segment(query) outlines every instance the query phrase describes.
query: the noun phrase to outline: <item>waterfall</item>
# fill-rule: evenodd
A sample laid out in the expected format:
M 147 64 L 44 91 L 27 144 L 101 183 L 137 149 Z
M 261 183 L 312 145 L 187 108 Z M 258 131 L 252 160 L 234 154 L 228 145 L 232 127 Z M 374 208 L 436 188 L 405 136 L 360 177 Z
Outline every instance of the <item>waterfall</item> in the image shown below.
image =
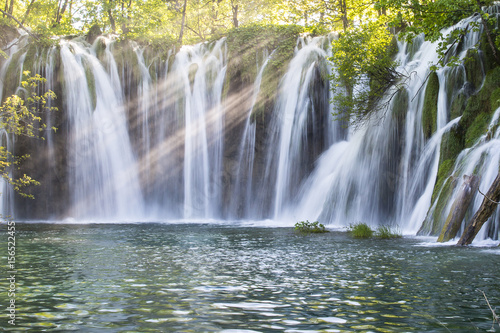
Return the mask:
M 382 225 L 397 225 L 404 233 L 415 234 L 421 226 L 431 205 L 431 200 L 439 165 L 442 136 L 457 124 L 460 118 L 449 120 L 450 92 L 454 94 L 466 85 L 462 67 L 454 68 L 443 67 L 436 72 L 439 82 L 437 108 L 436 131 L 428 140 L 423 136 L 422 114 L 427 81 L 430 74 L 429 63 L 437 63 L 439 59 L 436 43 L 424 42 L 423 37 L 419 35 L 412 50 L 403 43 L 399 43 L 399 52 L 396 58 L 399 63 L 398 72 L 411 74 L 402 91 L 396 94 L 384 116 L 376 115 L 359 129 L 350 133 L 349 137 L 344 141 L 334 143 L 317 161 L 317 166 L 300 189 L 301 196 L 299 202 L 286 213 L 283 218 L 298 220 L 319 220 L 323 223 L 339 226 L 345 226 L 362 221 L 373 226 Z M 479 33 L 467 33 L 462 43 L 461 51 L 453 54 L 460 58 L 464 58 L 468 50 L 477 44 Z M 458 27 L 465 27 L 476 18 L 470 18 L 459 23 Z M 493 170 L 485 182 L 491 184 L 496 174 Z M 283 120 L 283 126 L 290 126 L 295 121 L 286 122 L 292 118 Z M 493 155 L 492 168 L 498 169 L 498 163 Z M 463 161 L 459 159 L 456 165 L 463 165 Z M 282 205 L 280 197 L 275 205 Z M 457 80 L 456 87 L 449 87 Z M 284 197 L 288 191 L 283 187 Z M 476 157 L 484 155 L 478 151 Z M 282 184 L 283 180 L 278 179 L 278 184 Z M 444 35 L 456 27 L 451 27 Z M 289 182 L 291 177 L 283 177 Z M 293 131 L 296 138 L 299 132 Z M 451 53 L 457 51 L 456 46 Z M 472 172 L 473 166 L 467 172 Z
M 160 53 L 131 42 L 123 42 L 101 36 L 91 46 L 81 38 L 59 41 L 58 45 L 36 53 L 40 59 L 31 62 L 35 72 L 41 72 L 47 79 L 46 89 L 59 89 L 60 124 L 65 131 L 47 134 L 45 143 L 37 145 L 49 161 L 63 152 L 62 162 L 49 162 L 51 178 L 43 188 L 49 199 L 59 190 L 67 197 L 64 209 L 50 212 L 51 203 L 46 203 L 46 216 L 71 217 L 81 220 L 128 220 L 271 219 L 289 224 L 302 220 L 316 220 L 333 227 L 344 227 L 361 221 L 372 225 L 397 225 L 405 234 L 416 234 L 431 217 L 449 211 L 465 174 L 481 174 L 480 189 L 486 192 L 498 172 L 500 157 L 498 121 L 500 110 L 489 121 L 489 132 L 454 157 L 450 175 L 457 180 L 447 194 L 446 208 L 438 210 L 436 196 L 443 192 L 436 183 L 442 158 L 441 154 L 443 139 L 460 124 L 461 117 L 451 114 L 450 110 L 458 98 L 469 98 L 480 91 L 480 82 L 470 83 L 464 66 L 442 67 L 432 74 L 428 64 L 440 62 L 436 43 L 429 43 L 419 35 L 411 45 L 398 42 L 397 71 L 407 76 L 401 89 L 388 91 L 385 101 L 389 106 L 355 129 L 334 121 L 329 75 L 334 69 L 328 61 L 331 37 L 299 37 L 271 106 L 256 118 L 254 113 L 268 69 L 275 55 L 262 48 L 256 56 L 253 82 L 245 82 L 243 102 L 229 95 L 227 71 L 235 54 L 229 54 L 226 40 L 183 46 L 180 50 Z M 1 69 L 2 78 L 13 73 L 20 79 L 23 66 L 32 55 L 24 43 L 12 47 Z M 463 59 L 479 41 L 481 31 L 469 31 L 460 43 L 453 45 L 447 55 Z M 431 79 L 436 85 L 436 112 L 431 133 L 426 129 L 424 109 Z M 479 238 L 498 237 L 500 213 L 494 215 Z M 471 17 L 442 33 L 465 27 L 478 18 Z M 469 212 L 477 210 L 483 198 L 477 195 Z M 4 211 L 17 209 L 10 199 L 3 202 Z M 477 69 L 485 76 L 485 66 L 479 61 Z M 15 146 L 7 135 L 2 135 L 3 141 Z M 50 126 L 55 120 L 49 116 L 45 121 Z
M 328 72 L 326 62 L 327 52 L 322 48 L 324 39 L 319 37 L 309 40 L 299 39 L 295 55 L 290 64 L 280 86 L 280 93 L 271 124 L 272 137 L 269 145 L 270 149 L 268 153 L 266 173 L 267 185 L 274 183 L 274 203 L 273 214 L 275 219 L 279 218 L 285 208 L 285 206 L 295 199 L 301 183 L 311 170 L 315 160 L 321 151 L 329 135 L 331 126 L 323 124 L 325 129 L 321 128 L 317 123 L 323 123 L 323 117 L 328 118 L 329 108 L 317 110 L 313 98 L 312 89 L 318 89 L 318 87 L 313 88 L 316 80 L 325 81 L 321 76 Z M 328 98 L 328 84 L 325 90 L 327 94 L 320 97 Z
M 220 177 L 222 167 L 223 127 L 224 116 L 221 104 L 221 98 L 226 66 L 225 41 L 221 40 L 213 46 L 213 50 L 207 52 L 207 45 L 201 44 L 194 46 L 184 46 L 177 55 L 173 67 L 173 75 L 177 78 L 183 92 L 182 102 L 181 106 L 184 111 L 184 123 L 185 127 L 184 146 L 184 199 L 183 218 L 210 218 L 220 216 L 219 205 L 223 186 Z
M 61 60 L 64 70 L 65 104 L 70 124 L 69 151 L 69 184 L 72 194 L 71 216 L 88 219 L 115 218 L 128 219 L 141 216 L 144 205 L 137 175 L 137 167 L 126 126 L 126 120 L 122 104 L 123 96 L 116 95 L 108 74 L 97 58 L 80 44 L 72 42 L 61 42 Z

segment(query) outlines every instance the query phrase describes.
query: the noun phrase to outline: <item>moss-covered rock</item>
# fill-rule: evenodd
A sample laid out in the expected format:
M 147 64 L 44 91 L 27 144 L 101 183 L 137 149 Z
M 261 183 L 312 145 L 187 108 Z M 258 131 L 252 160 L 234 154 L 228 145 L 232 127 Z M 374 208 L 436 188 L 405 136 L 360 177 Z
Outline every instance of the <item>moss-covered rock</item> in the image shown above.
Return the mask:
M 496 60 L 493 54 L 493 51 L 491 47 L 488 42 L 486 33 L 483 33 L 481 37 L 480 44 L 480 48 L 482 52 L 484 58 L 484 62 L 485 72 L 487 72 L 493 69 L 499 65 Z M 499 34 L 495 32 L 498 30 L 494 28 L 496 27 L 490 26 L 490 30 L 492 33 L 492 39 L 495 40 Z M 496 50 L 497 56 L 500 55 L 500 49 L 499 51 L 497 47 Z
M 492 93 L 490 97 L 490 102 L 492 107 L 492 111 L 496 111 L 500 106 L 500 88 L 496 88 Z
M 97 102 L 96 87 L 96 85 L 94 75 L 91 67 L 89 63 L 83 57 L 83 64 L 85 72 L 86 80 L 92 104 L 92 109 L 95 110 Z
M 430 209 L 420 229 L 417 234 L 420 235 L 438 235 L 442 229 L 448 212 L 445 211 L 449 199 L 457 183 L 456 177 L 448 175 L 454 167 L 454 161 L 448 160 L 441 163 L 438 175 L 438 179 L 434 188 L 433 198 L 432 202 L 435 203 Z M 437 203 L 435 201 L 437 197 Z
M 459 117 L 463 115 L 466 105 L 468 97 L 465 94 L 461 92 L 456 95 L 451 104 L 450 111 L 450 120 L 452 120 Z
M 93 24 L 95 25 L 92 25 L 88 32 L 86 36 L 86 40 L 89 44 L 93 44 L 94 42 L 97 38 L 99 36 L 102 34 L 102 31 L 99 25 L 97 24 Z
M 432 72 L 429 77 L 428 82 L 425 93 L 423 109 L 422 114 L 422 124 L 424 135 L 426 139 L 430 138 L 437 128 L 437 108 L 439 89 L 439 79 L 436 73 Z
M 482 113 L 476 117 L 472 123 L 468 128 L 465 135 L 465 143 L 466 147 L 471 147 L 482 135 L 486 133 L 491 117 L 491 115 L 487 113 Z
M 304 28 L 299 26 L 288 26 L 266 25 L 254 24 L 230 30 L 227 37 L 228 55 L 229 60 L 227 74 L 228 79 L 225 86 L 225 96 L 232 91 L 243 89 L 242 87 L 252 85 L 257 75 L 258 67 L 256 62 L 256 58 L 262 58 L 262 54 L 274 52 L 266 67 L 262 80 L 260 94 L 257 104 L 254 108 L 254 113 L 263 115 L 262 113 L 268 110 L 267 106 L 269 101 L 274 102 L 279 83 L 285 72 L 289 62 L 293 57 L 296 44 L 297 38 Z
M 466 74 L 466 78 L 467 82 L 471 83 L 474 90 L 478 90 L 481 86 L 483 82 L 485 75 L 483 67 L 483 63 L 479 54 L 474 50 L 468 50 L 466 56 L 466 60 L 464 64 Z
M 498 67 L 487 73 L 482 87 L 478 94 L 474 95 L 469 98 L 465 109 L 459 123 L 459 126 L 465 138 L 465 147 L 471 147 L 479 137 L 485 133 L 492 114 L 496 109 L 500 103 L 497 97 L 500 93 L 500 67 Z
M 18 29 L 15 26 L 6 24 L 1 24 L 0 27 L 0 48 L 4 49 L 11 41 L 20 36 Z
M 442 188 L 443 184 L 450 175 L 452 170 L 455 163 L 455 159 L 446 159 L 448 160 L 443 160 L 440 164 L 437 177 L 436 178 L 436 184 L 435 184 L 431 202 L 434 202 Z
M 456 158 L 464 148 L 464 141 L 463 134 L 462 136 L 460 130 L 457 125 L 443 135 L 440 150 L 441 148 L 440 159 L 442 161 L 451 160 L 455 160 Z

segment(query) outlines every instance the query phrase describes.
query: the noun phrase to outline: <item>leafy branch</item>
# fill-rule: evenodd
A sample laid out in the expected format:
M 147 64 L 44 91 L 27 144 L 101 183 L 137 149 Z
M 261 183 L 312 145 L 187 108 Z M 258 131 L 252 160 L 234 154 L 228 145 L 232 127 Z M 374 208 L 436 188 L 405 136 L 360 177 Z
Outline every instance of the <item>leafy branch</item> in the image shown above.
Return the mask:
M 5 133 L 20 136 L 44 139 L 39 134 L 48 127 L 42 121 L 41 114 L 45 112 L 58 110 L 57 108 L 50 106 L 49 101 L 56 98 L 55 93 L 50 90 L 41 95 L 37 93 L 38 86 L 47 81 L 38 74 L 31 76 L 29 71 L 22 72 L 26 78 L 22 81 L 19 90 L 24 94 L 24 98 L 17 94 L 7 97 L 4 102 L 0 105 L 0 126 Z M 29 155 L 15 156 L 4 146 L 0 146 L 0 176 L 9 184 L 14 188 L 14 190 L 24 197 L 33 198 L 31 194 L 24 193 L 23 188 L 32 185 L 39 185 L 39 182 L 26 175 L 16 178 L 12 178 L 12 167 L 19 166 L 21 162 L 29 158 Z M 55 130 L 54 126 L 51 130 Z

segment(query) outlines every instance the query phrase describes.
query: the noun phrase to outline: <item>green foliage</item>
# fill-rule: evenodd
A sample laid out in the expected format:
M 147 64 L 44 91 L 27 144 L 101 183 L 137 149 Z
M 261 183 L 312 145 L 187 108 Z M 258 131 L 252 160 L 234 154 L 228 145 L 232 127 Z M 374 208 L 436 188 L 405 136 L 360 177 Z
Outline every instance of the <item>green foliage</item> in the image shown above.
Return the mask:
M 437 74 L 434 72 L 432 72 L 429 77 L 425 93 L 424 100 L 424 104 L 422 114 L 422 124 L 424 135 L 426 139 L 430 138 L 437 128 L 437 108 L 439 89 L 439 80 Z
M 398 230 L 394 230 L 387 226 L 379 226 L 376 231 L 375 234 L 375 235 L 377 238 L 386 239 L 401 238 L 402 236 L 401 232 Z
M 325 226 L 317 221 L 313 222 L 309 222 L 308 220 L 304 221 L 300 221 L 296 223 L 294 229 L 298 232 L 306 234 L 313 233 L 324 233 L 328 232 L 325 228 Z
M 338 111 L 334 114 L 335 118 L 357 122 L 365 120 L 376 109 L 383 108 L 389 104 L 378 104 L 386 90 L 396 84 L 400 74 L 394 71 L 396 64 L 393 60 L 393 37 L 387 28 L 385 22 L 382 18 L 375 21 L 369 21 L 348 31 L 332 42 L 333 55 L 330 59 L 337 70 L 332 75 L 334 97 L 333 101 Z
M 353 237 L 358 238 L 369 238 L 373 236 L 374 232 L 367 224 L 361 222 L 356 224 L 348 226 L 348 230 Z
M 388 226 L 381 226 L 377 227 L 376 232 L 365 223 L 357 223 L 349 226 L 348 230 L 351 235 L 356 238 L 369 238 L 373 236 L 382 239 L 387 239 L 400 238 L 403 236 L 399 230 L 394 230 Z
M 496 28 L 494 17 L 483 11 L 483 6 L 489 6 L 493 4 L 493 0 L 480 1 L 476 0 L 446 0 L 424 1 L 382 0 L 377 2 L 377 6 L 382 7 L 394 14 L 390 15 L 389 25 L 393 27 L 402 28 L 400 36 L 410 42 L 417 36 L 421 34 L 425 34 L 425 39 L 433 42 L 438 41 L 439 45 L 438 53 L 442 56 L 438 64 L 434 64 L 436 70 L 438 66 L 453 65 L 458 64 L 458 59 L 447 56 L 447 52 L 451 45 L 459 43 L 467 31 L 479 29 L 483 25 L 487 24 L 493 29 L 493 41 L 496 37 L 495 33 Z M 478 23 L 472 23 L 463 28 L 453 30 L 447 36 L 443 35 L 443 29 L 453 25 L 465 18 L 473 15 L 478 12 L 483 19 Z
M 273 54 L 267 65 L 264 73 L 261 85 L 260 93 L 253 111 L 253 119 L 263 119 L 266 113 L 275 100 L 280 80 L 285 73 L 289 62 L 293 57 L 298 35 L 303 32 L 304 28 L 300 26 L 290 25 L 252 24 L 232 29 L 227 33 L 228 56 L 229 62 L 226 76 L 232 79 L 226 81 L 225 91 L 226 95 L 231 89 L 237 90 L 243 86 L 252 84 L 257 76 L 257 58 L 261 66 L 264 53 Z
M 29 71 L 23 72 L 25 79 L 21 83 L 21 87 L 20 91 L 24 96 L 17 94 L 7 97 L 0 107 L 0 128 L 2 128 L 8 133 L 17 136 L 23 136 L 31 138 L 38 138 L 40 133 L 46 130 L 46 125 L 42 122 L 41 115 L 44 112 L 57 110 L 56 108 L 47 106 L 48 100 L 57 98 L 52 91 L 48 91 L 43 94 L 39 94 L 37 87 L 47 81 L 39 75 L 31 76 Z M 24 160 L 30 157 L 29 155 L 15 156 L 10 152 L 4 146 L 0 146 L 0 173 L 2 178 L 8 183 L 13 186 L 14 190 L 23 196 L 32 198 L 32 195 L 27 194 L 22 191 L 24 187 L 31 185 L 38 185 L 38 182 L 25 174 L 19 178 L 12 178 L 11 173 L 11 168 L 18 165 Z

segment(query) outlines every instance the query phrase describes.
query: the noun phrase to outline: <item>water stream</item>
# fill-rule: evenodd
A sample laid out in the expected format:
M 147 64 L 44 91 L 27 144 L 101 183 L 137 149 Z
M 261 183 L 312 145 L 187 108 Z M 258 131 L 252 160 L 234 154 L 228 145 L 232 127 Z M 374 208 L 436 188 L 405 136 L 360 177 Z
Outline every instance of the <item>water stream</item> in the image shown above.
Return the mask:
M 340 227 L 362 221 L 373 226 L 384 225 L 396 226 L 406 234 L 416 234 L 433 210 L 431 199 L 438 171 L 442 138 L 460 119 L 450 120 L 450 106 L 458 92 L 467 90 L 464 66 L 439 69 L 436 73 L 439 83 L 435 132 L 428 139 L 423 134 L 422 113 L 430 63 L 438 63 L 437 45 L 417 38 L 412 46 L 399 42 L 398 71 L 408 76 L 405 86 L 390 102 L 390 106 L 358 129 L 347 129 L 333 120 L 328 75 L 333 69 L 327 61 L 330 37 L 302 37 L 298 39 L 294 54 L 279 85 L 274 106 L 266 115 L 265 124 L 259 127 L 252 113 L 258 98 L 267 62 L 274 58 L 270 49 L 257 67 L 255 82 L 249 88 L 247 107 L 238 115 L 229 99 L 226 74 L 230 57 L 226 40 L 183 47 L 175 54 L 157 55 L 133 43 L 126 47 L 111 38 L 99 37 L 92 46 L 80 39 L 64 40 L 38 57 L 36 65 L 44 71 L 50 89 L 61 78 L 64 124 L 64 151 L 56 147 L 57 132 L 47 139 L 47 156 L 66 154 L 65 176 L 54 175 L 54 179 L 68 179 L 63 187 L 50 180 L 45 185 L 49 194 L 61 189 L 67 190 L 67 206 L 59 211 L 29 216 L 31 220 L 54 218 L 58 219 L 116 221 L 146 221 L 228 219 L 271 219 L 289 226 L 300 220 L 318 220 L 326 225 Z M 480 187 L 485 192 L 493 180 L 498 159 L 498 134 L 492 133 L 461 154 L 456 163 L 454 177 L 480 170 L 483 174 Z M 19 77 L 27 52 L 21 45 L 12 49 L 11 55 L 2 68 L 2 76 L 17 63 Z M 452 49 L 449 54 L 461 58 L 477 44 L 480 32 L 469 31 L 460 46 Z M 499 221 L 496 213 L 479 238 L 498 238 Z M 228 129 L 235 121 L 242 131 L 236 135 Z M 58 75 L 53 75 L 55 58 L 61 61 Z M 458 27 L 465 27 L 476 17 L 459 22 Z M 476 210 L 482 199 L 477 195 L 473 206 Z M 498 121 L 498 115 L 491 120 L 492 132 Z M 232 148 L 237 154 L 227 154 Z

